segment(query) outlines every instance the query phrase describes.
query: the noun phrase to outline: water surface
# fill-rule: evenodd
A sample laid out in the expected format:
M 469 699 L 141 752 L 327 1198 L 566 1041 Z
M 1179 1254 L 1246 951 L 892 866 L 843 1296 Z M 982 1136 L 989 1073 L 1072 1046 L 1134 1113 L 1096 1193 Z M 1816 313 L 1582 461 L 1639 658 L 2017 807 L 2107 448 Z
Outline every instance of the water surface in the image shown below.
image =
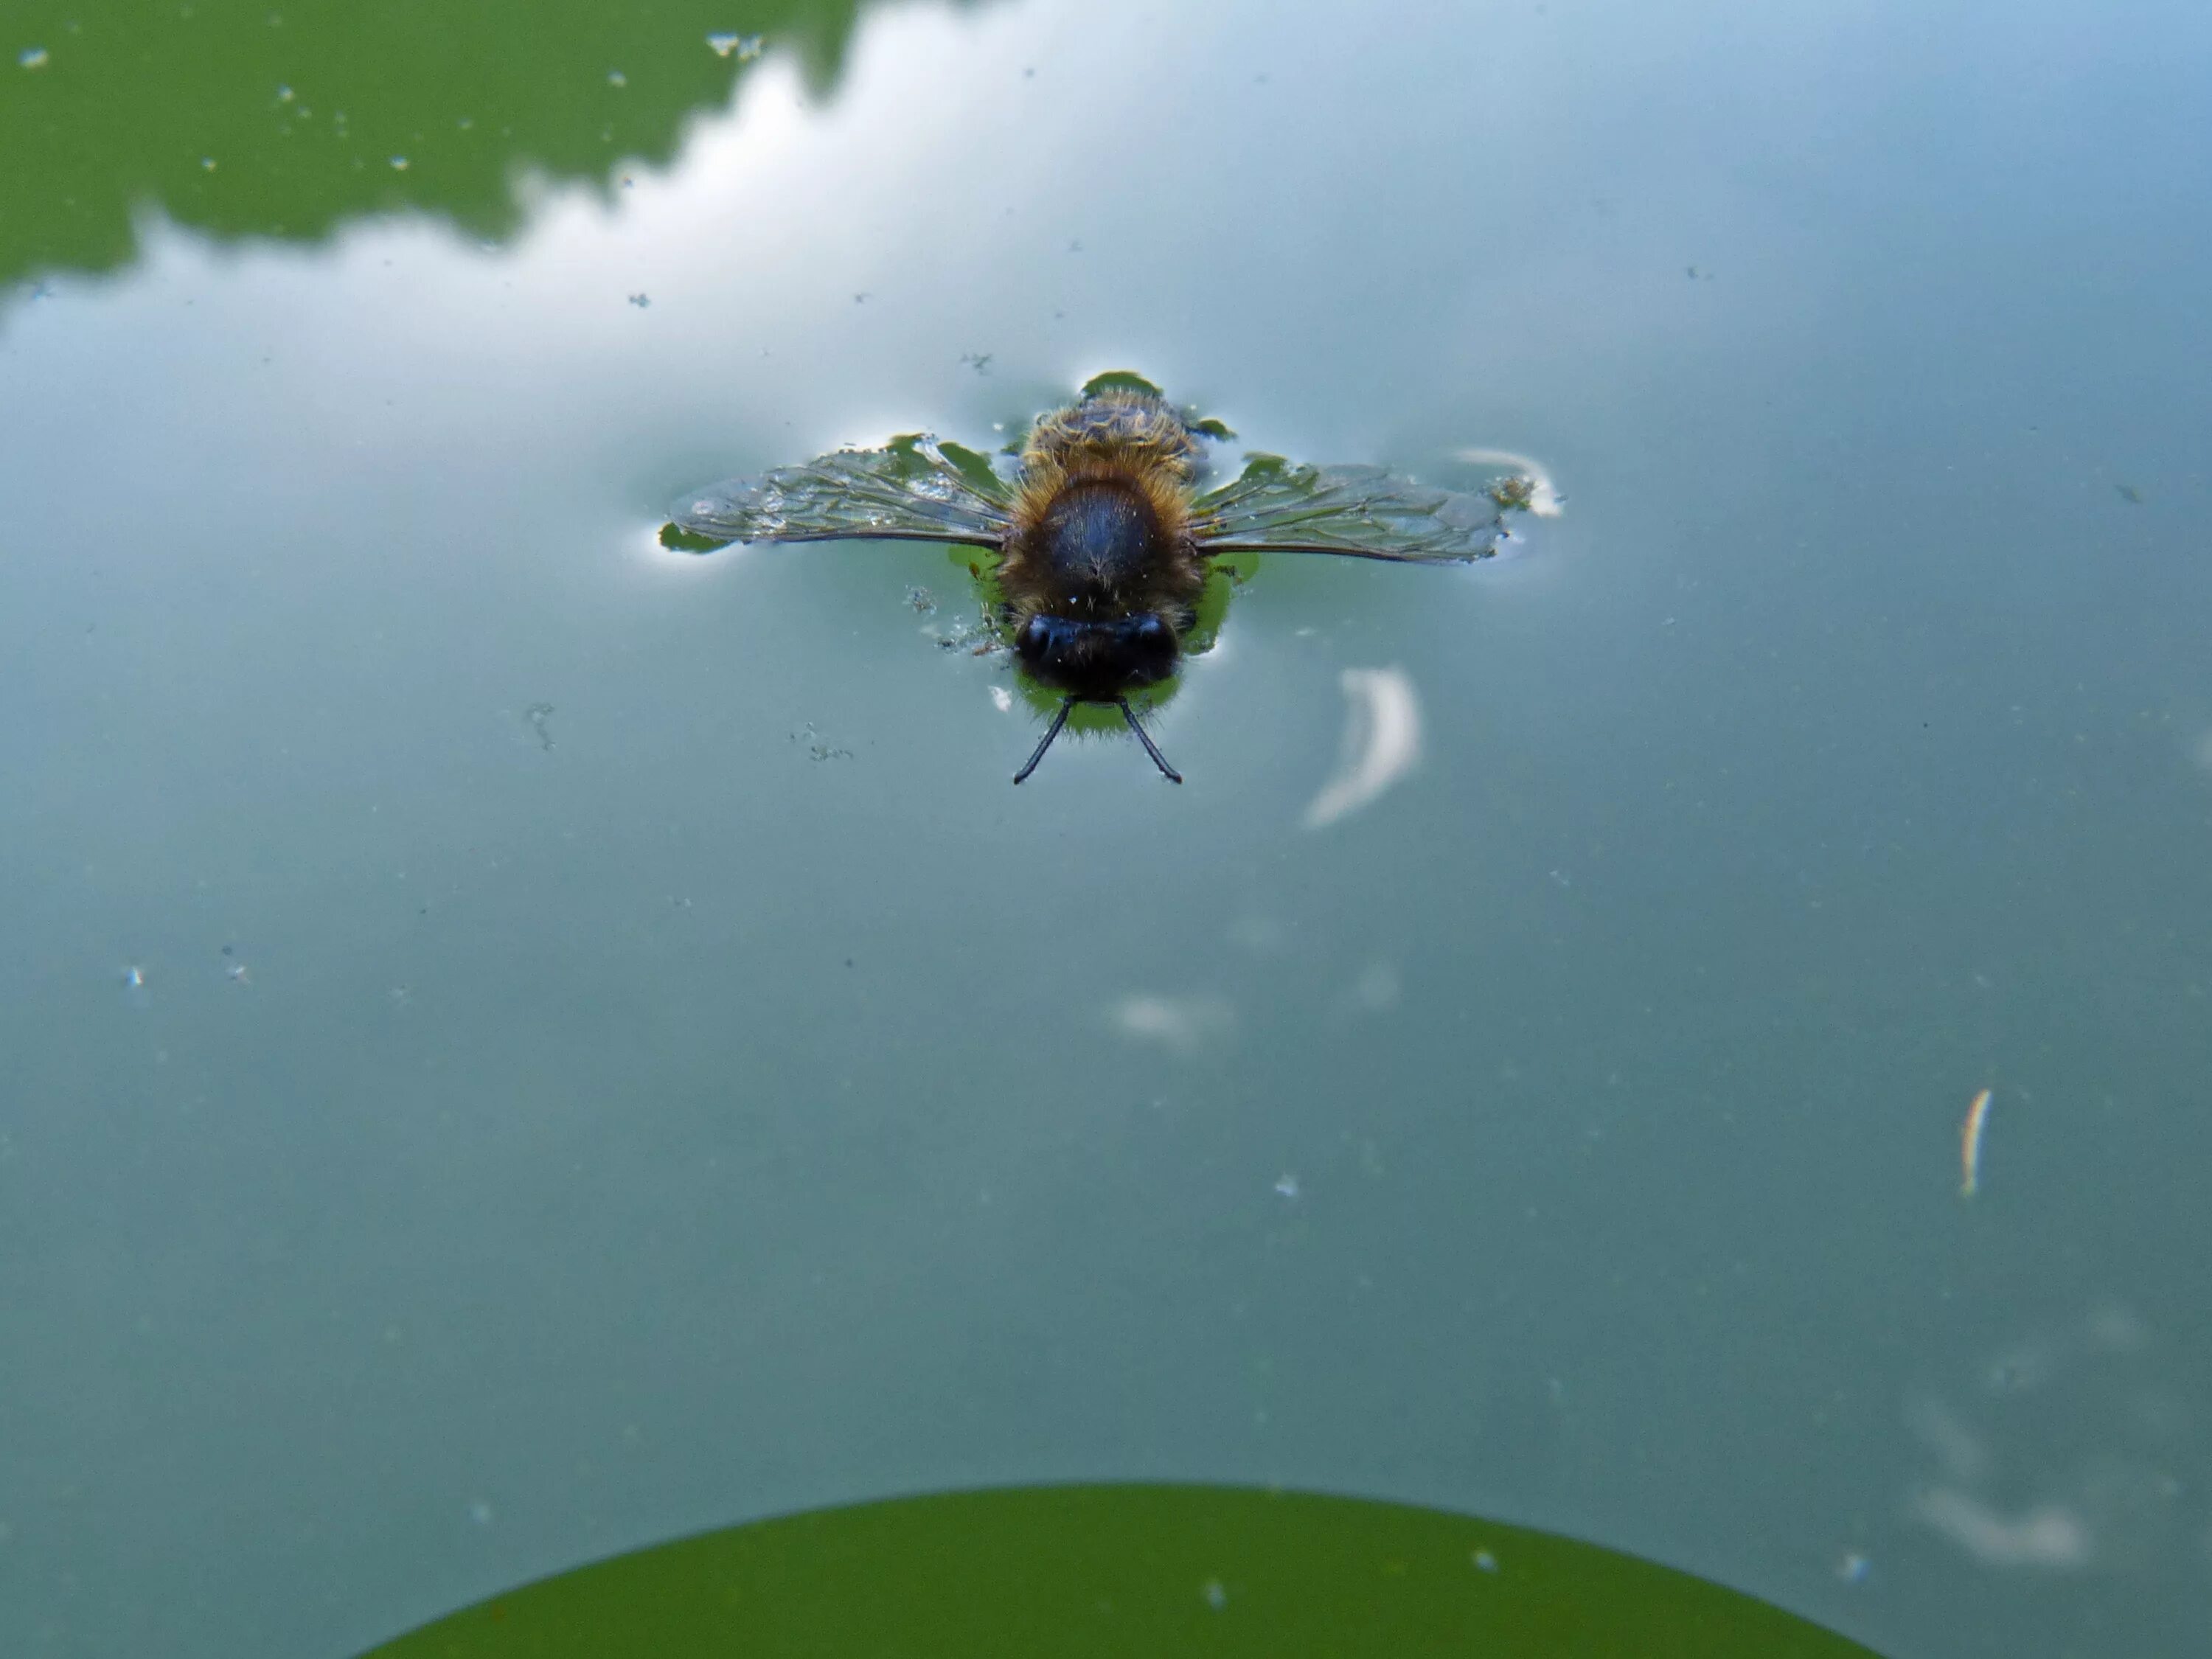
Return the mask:
M 1074 7 L 1005 0 L 744 16 L 672 4 L 445 25 L 398 8 L 380 39 L 310 6 L 267 19 L 31 15 L 0 42 L 0 114 L 20 166 L 0 201 L 0 1638 L 27 1654 L 343 1654 L 520 1579 L 692 1529 L 827 1503 L 981 1482 L 1127 1477 L 1273 1482 L 1470 1509 L 1640 1552 L 1759 1593 L 1899 1656 L 2186 1652 L 2212 1613 L 2203 1092 L 2212 1052 L 2212 682 L 2203 666 L 2209 27 L 2192 8 L 1621 5 Z M 975 445 L 1117 367 L 1227 419 L 1245 447 L 1461 477 L 1474 446 L 1538 457 L 1570 499 L 1513 559 L 1469 570 L 1264 559 L 1156 726 L 1179 791 L 1127 738 L 1066 742 L 1018 793 L 1006 782 L 1040 729 L 1000 664 L 937 645 L 969 580 L 942 550 L 857 546 L 670 556 L 655 541 L 664 504 L 702 481 L 924 426 Z M 1418 709 L 1418 763 L 1358 810 L 1317 815 L 1352 710 L 1344 678 L 1389 672 Z M 1974 1199 L 1959 1196 L 1960 1119 L 1995 1089 Z

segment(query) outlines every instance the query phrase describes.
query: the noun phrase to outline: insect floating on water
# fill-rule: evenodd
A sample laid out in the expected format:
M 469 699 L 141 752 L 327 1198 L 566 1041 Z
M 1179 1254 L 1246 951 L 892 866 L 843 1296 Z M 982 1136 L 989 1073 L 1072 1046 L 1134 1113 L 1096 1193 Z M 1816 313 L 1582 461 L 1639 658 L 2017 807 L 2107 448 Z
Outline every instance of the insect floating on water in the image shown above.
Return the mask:
M 1372 465 L 1315 466 L 1255 453 L 1235 479 L 1208 489 L 1201 441 L 1233 435 L 1224 427 L 1174 409 L 1149 382 L 1120 372 L 1092 380 L 1072 404 L 1040 416 L 1006 470 L 982 453 L 917 434 L 895 438 L 883 449 L 851 449 L 687 494 L 671 511 L 675 530 L 708 544 L 864 540 L 929 541 L 988 550 L 995 558 L 992 629 L 1032 679 L 1060 697 L 1059 711 L 1013 782 L 1030 775 L 1079 703 L 1115 706 L 1164 776 L 1181 781 L 1131 708 L 1129 696 L 1170 678 L 1183 659 L 1214 558 L 1246 552 L 1316 553 L 1413 563 L 1469 562 L 1493 556 L 1506 536 L 1505 516 L 1529 506 L 1529 481 L 1504 477 L 1480 495 L 1443 491 Z

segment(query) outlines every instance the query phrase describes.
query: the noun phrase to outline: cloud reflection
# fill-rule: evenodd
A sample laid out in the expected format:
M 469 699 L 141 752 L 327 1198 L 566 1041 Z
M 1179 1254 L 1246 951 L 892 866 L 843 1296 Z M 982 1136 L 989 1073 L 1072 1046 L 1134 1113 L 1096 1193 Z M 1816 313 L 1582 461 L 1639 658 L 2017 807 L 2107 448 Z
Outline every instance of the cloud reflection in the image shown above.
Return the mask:
M 1922 1494 L 1914 1507 L 1920 1518 L 1953 1540 L 1982 1565 L 1996 1567 L 2075 1568 L 2086 1565 L 2090 1558 L 2089 1535 L 2081 1520 L 2063 1505 L 2043 1504 L 2011 1519 L 1966 1493 L 1954 1488 L 1934 1488 Z
M 1234 1012 L 1230 1005 L 1219 998 L 1203 996 L 1174 999 L 1157 994 L 1136 993 L 1122 998 L 1111 1010 L 1111 1020 L 1125 1036 L 1157 1043 L 1185 1058 L 1194 1056 L 1209 1043 L 1227 1037 L 1235 1026 Z
M 1420 752 L 1420 708 L 1412 683 L 1402 670 L 1393 668 L 1344 670 L 1340 681 L 1351 706 L 1339 769 L 1308 807 L 1303 819 L 1307 829 L 1322 829 L 1368 805 L 1414 767 Z
M 1972 1386 L 1947 1400 L 1923 1399 L 1909 1409 L 1908 1420 L 1939 1468 L 1906 1489 L 1905 1512 L 1981 1566 L 2002 1570 L 2170 1572 L 2179 1567 L 2191 1534 L 2203 1526 L 2203 1505 L 2191 1471 L 2202 1464 L 2201 1388 L 2185 1365 L 2177 1370 L 2139 1316 L 2125 1307 L 2105 1304 L 2058 1326 L 2020 1334 L 1978 1365 Z

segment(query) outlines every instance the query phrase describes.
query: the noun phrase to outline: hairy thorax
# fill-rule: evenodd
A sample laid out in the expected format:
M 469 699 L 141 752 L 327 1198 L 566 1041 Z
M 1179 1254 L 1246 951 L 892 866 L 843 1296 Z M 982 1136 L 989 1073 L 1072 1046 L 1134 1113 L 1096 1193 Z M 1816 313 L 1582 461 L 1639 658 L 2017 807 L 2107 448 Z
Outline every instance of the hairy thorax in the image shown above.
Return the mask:
M 1094 398 L 1042 421 L 1025 447 L 1012 533 L 1000 574 L 1016 620 L 1036 612 L 1105 620 L 1143 610 L 1180 610 L 1194 603 L 1205 574 L 1188 533 L 1197 447 L 1180 418 L 1160 401 L 1127 392 Z

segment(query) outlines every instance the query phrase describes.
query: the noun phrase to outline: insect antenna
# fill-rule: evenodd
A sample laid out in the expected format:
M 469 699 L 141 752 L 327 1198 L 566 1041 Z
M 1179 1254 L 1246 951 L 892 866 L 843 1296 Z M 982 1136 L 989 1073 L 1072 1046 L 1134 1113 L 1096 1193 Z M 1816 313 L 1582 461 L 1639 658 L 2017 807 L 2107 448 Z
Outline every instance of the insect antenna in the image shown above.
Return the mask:
M 1183 777 L 1169 764 L 1142 726 L 1126 699 L 1117 697 L 1116 702 L 1127 722 L 1163 774 L 1170 781 L 1177 784 L 1184 782 Z
M 1014 776 L 1012 781 L 1015 785 L 1020 784 L 1034 771 L 1064 726 L 1077 700 L 1072 696 L 1064 701 L 1048 730 L 1026 763 Z

